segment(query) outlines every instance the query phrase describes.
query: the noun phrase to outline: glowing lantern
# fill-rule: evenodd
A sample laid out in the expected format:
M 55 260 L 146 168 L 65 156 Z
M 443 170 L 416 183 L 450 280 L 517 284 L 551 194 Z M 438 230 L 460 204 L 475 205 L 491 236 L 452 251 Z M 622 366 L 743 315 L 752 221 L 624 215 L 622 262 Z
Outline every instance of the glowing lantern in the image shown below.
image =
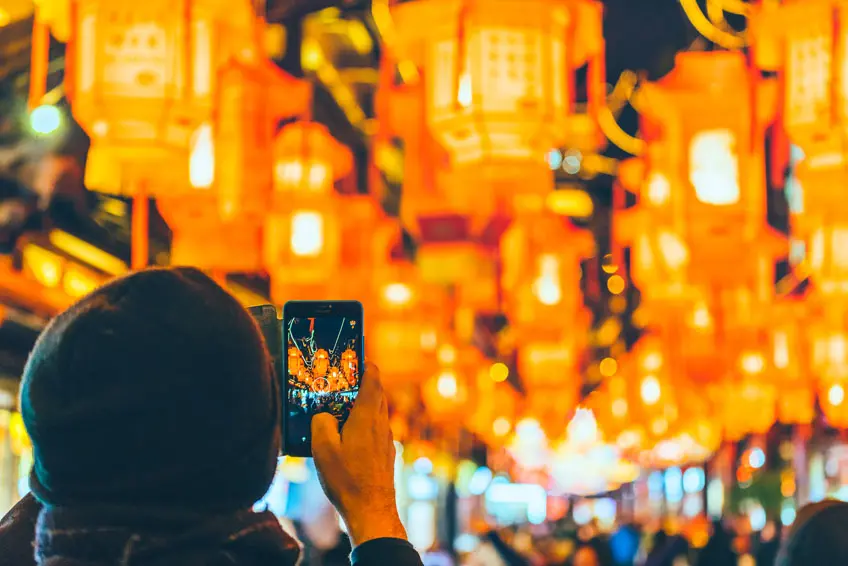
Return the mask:
M 189 150 L 193 139 L 208 137 L 204 132 L 212 118 L 218 92 L 219 71 L 225 62 L 235 59 L 248 63 L 258 57 L 257 22 L 251 3 L 244 0 L 228 3 L 212 0 L 192 1 L 190 11 L 185 4 L 159 0 L 130 4 L 91 0 L 75 2 L 72 20 L 66 85 L 75 117 L 90 135 L 92 143 L 87 162 L 86 186 L 111 193 L 132 194 L 141 189 L 140 182 L 149 194 L 172 194 L 189 190 Z
M 224 272 L 254 272 L 262 269 L 261 247 L 262 243 L 261 218 L 242 217 L 231 221 L 225 221 L 221 219 L 218 202 L 214 194 L 159 199 L 157 207 L 171 229 L 172 237 L 170 262 L 175 265 L 191 265 L 202 269 L 217 270 Z
M 846 252 L 848 241 L 848 214 L 845 210 L 841 191 L 832 189 L 848 181 L 842 161 L 826 169 L 817 169 L 813 157 L 809 157 L 797 167 L 796 176 L 803 189 L 803 209 L 792 211 L 791 222 L 792 234 L 806 244 L 803 276 L 811 278 L 811 295 L 826 301 L 838 301 L 842 304 L 848 304 L 848 256 Z
M 824 414 L 831 426 L 838 428 L 848 428 L 848 400 L 846 400 L 846 385 L 842 383 L 832 383 L 828 384 L 823 384 L 819 391 L 820 404 Z
M 580 288 L 581 272 L 580 261 L 592 254 L 594 244 L 590 233 L 575 229 L 562 217 L 545 213 L 523 215 L 517 218 L 501 238 L 501 284 L 506 297 L 506 312 L 511 325 L 520 336 L 538 338 L 562 333 L 576 327 L 582 330 L 589 322 Z
M 700 286 L 723 289 L 746 287 L 767 301 L 772 296 L 774 261 L 785 253 L 783 239 L 767 225 L 764 150 L 765 129 L 776 111 L 776 98 L 772 83 L 755 82 L 746 66 L 744 54 L 734 52 L 690 52 L 678 54 L 674 70 L 657 83 L 646 84 L 642 91 L 647 152 L 643 162 L 632 162 L 621 170 L 622 184 L 639 192 L 639 204 L 616 223 L 617 238 L 633 249 L 632 276 L 647 302 L 689 300 Z M 728 97 L 727 92 L 746 92 L 744 97 Z
M 428 414 L 433 421 L 439 423 L 455 422 L 463 418 L 469 409 L 471 400 L 468 379 L 458 367 L 446 366 L 428 379 L 422 386 L 422 398 Z
M 468 429 L 477 435 L 489 445 L 502 445 L 511 429 L 516 416 L 518 400 L 518 395 L 510 384 L 493 382 L 489 377 L 487 372 L 480 372 L 477 382 L 478 401 L 474 410 L 467 422 Z
M 841 0 L 817 0 L 805 1 L 789 0 L 779 4 L 768 2 L 758 6 L 751 20 L 751 31 L 757 47 L 753 52 L 757 63 L 763 70 L 780 71 L 783 90 L 783 125 L 790 139 L 803 150 L 804 158 L 796 173 L 803 192 L 803 206 L 801 210 L 793 210 L 792 233 L 807 242 L 807 260 L 805 265 L 811 276 L 814 292 L 826 298 L 848 295 L 848 260 L 845 256 L 844 244 L 848 236 L 848 216 L 843 205 L 842 191 L 833 188 L 844 186 L 848 178 L 845 167 L 847 157 L 843 140 L 848 125 L 844 110 L 848 94 L 843 76 L 846 63 L 844 44 L 848 33 L 843 22 L 848 15 L 848 5 Z
M 385 384 L 391 390 L 405 383 L 419 383 L 435 370 L 436 352 L 440 340 L 448 327 L 448 311 L 443 290 L 425 285 L 412 263 L 397 262 L 383 267 L 374 273 L 370 315 L 366 319 L 368 337 L 366 344 L 368 355 L 378 360 L 382 371 L 393 378 Z
M 336 271 L 341 262 L 341 227 L 339 201 L 334 189 L 334 181 L 347 175 L 353 166 L 351 152 L 332 138 L 324 126 L 314 123 L 296 123 L 283 128 L 275 142 L 274 191 L 273 206 L 265 226 L 264 261 L 272 280 L 272 296 L 277 301 L 299 298 L 303 299 L 323 295 L 323 286 L 337 277 Z
M 582 352 L 576 345 L 575 339 L 561 338 L 557 340 L 543 341 L 528 341 L 518 349 L 518 371 L 525 389 L 529 392 L 541 394 L 540 403 L 547 397 L 552 410 L 563 416 L 574 407 L 578 399 L 581 382 L 579 367 L 580 356 Z M 550 391 L 557 391 L 556 395 L 552 396 Z
M 495 193 L 508 200 L 521 190 L 548 193 L 552 187 L 552 173 L 545 158 L 551 148 L 568 143 L 594 146 L 599 141 L 591 121 L 576 118 L 573 109 L 573 73 L 589 61 L 592 107 L 604 99 L 603 72 L 602 6 L 589 0 L 431 0 L 398 4 L 392 9 L 399 42 L 396 54 L 423 70 L 426 124 L 433 137 L 450 155 L 454 187 L 460 179 L 488 182 Z M 479 201 L 488 200 L 486 195 L 480 195 Z
M 717 398 L 722 400 L 720 406 L 722 410 L 722 422 L 725 427 L 725 438 L 732 442 L 738 441 L 750 434 L 766 434 L 775 422 L 777 417 L 777 392 L 774 386 L 754 377 L 747 377 L 739 382 L 727 384 Z
M 763 2 L 758 4 L 750 20 L 750 31 L 756 47 L 753 51 L 757 65 L 766 71 L 781 71 L 784 105 L 783 112 L 784 126 L 789 137 L 802 148 L 813 168 L 843 166 L 845 157 L 843 138 L 846 126 L 843 108 L 848 97 L 846 85 L 839 79 L 846 63 L 844 48 L 846 29 L 842 23 L 848 15 L 848 5 L 842 0 L 785 0 L 781 2 Z
M 374 277 L 389 265 L 396 247 L 401 246 L 401 234 L 400 227 L 396 220 L 388 217 L 379 201 L 369 194 L 341 195 L 338 200 L 339 210 L 343 211 L 340 219 L 341 237 L 339 250 L 340 256 L 340 271 L 345 275 L 334 279 L 335 285 L 330 294 L 339 299 L 358 300 L 363 302 L 367 311 L 374 307 Z

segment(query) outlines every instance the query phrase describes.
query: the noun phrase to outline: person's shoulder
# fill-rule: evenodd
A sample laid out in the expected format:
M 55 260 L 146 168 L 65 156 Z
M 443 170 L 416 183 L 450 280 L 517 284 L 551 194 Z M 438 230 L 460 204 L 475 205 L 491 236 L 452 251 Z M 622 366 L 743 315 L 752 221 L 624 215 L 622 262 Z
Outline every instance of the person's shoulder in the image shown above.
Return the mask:
M 0 566 L 34 566 L 33 544 L 35 528 L 40 510 L 40 505 L 31 495 L 27 495 L 0 520 Z
M 351 556 L 352 566 L 369 566 L 389 564 L 396 566 L 423 566 L 421 557 L 412 545 L 405 540 L 392 538 L 381 538 L 369 541 L 355 548 Z

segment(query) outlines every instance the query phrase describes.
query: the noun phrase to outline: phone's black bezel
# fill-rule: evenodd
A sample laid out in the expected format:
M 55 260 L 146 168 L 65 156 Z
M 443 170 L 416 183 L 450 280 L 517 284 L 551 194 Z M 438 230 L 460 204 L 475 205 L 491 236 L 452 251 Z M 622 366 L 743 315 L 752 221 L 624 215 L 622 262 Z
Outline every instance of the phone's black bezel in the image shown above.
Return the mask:
M 282 389 L 282 433 L 283 455 L 307 458 L 312 456 L 311 443 L 306 445 L 299 443 L 295 445 L 289 442 L 287 437 L 288 403 L 288 324 L 290 319 L 329 316 L 342 316 L 356 320 L 359 331 L 359 341 L 361 345 L 359 353 L 359 366 L 364 370 L 365 364 L 364 323 L 364 312 L 362 304 L 358 301 L 288 301 L 283 308 L 283 318 L 281 328 L 281 345 L 283 353 L 282 373 L 281 377 Z

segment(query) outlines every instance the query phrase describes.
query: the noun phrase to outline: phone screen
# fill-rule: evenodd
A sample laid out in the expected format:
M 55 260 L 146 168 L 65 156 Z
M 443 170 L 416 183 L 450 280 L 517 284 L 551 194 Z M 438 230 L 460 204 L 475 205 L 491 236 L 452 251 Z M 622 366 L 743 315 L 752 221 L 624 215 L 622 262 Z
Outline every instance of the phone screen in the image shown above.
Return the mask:
M 362 309 L 359 303 L 336 302 L 318 304 L 312 310 L 309 303 L 290 303 L 286 305 L 283 327 L 286 354 L 285 380 L 286 411 L 284 426 L 284 453 L 295 456 L 311 456 L 311 420 L 316 413 L 331 413 L 342 424 L 347 420 L 359 389 L 363 367 L 363 344 Z

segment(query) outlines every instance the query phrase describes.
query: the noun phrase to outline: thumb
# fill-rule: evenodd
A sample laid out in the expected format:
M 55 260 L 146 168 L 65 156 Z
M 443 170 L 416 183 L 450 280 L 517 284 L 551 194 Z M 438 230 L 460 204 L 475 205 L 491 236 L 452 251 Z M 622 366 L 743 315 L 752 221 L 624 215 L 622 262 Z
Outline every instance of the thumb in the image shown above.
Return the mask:
M 333 458 L 341 450 L 341 437 L 339 431 L 339 422 L 334 416 L 328 413 L 320 413 L 313 416 L 311 423 L 313 457 L 318 465 L 330 458 Z

